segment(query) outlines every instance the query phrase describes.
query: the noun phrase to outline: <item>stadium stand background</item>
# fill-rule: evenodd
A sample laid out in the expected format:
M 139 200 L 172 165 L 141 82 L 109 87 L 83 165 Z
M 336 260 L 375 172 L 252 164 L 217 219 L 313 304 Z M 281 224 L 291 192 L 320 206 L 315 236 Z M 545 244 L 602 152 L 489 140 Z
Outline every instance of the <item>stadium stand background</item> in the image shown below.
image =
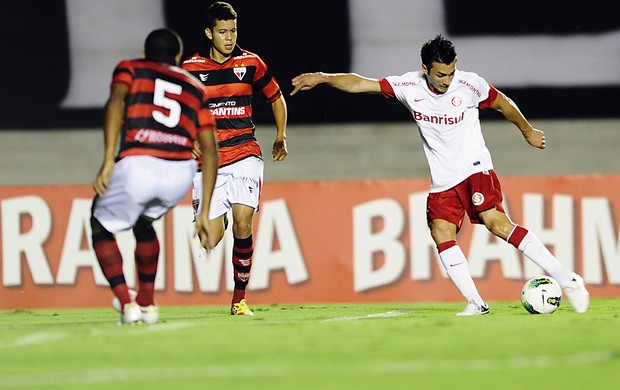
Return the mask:
M 3 2 L 0 32 L 3 37 L 3 52 L 8 54 L 2 61 L 1 83 L 4 92 L 0 98 L 0 127 L 5 129 L 22 128 L 82 128 L 100 126 L 102 106 L 71 108 L 61 106 L 72 80 L 71 57 L 85 54 L 71 52 L 68 10 L 72 0 L 16 0 Z M 230 0 L 239 12 L 240 45 L 261 55 L 280 82 L 285 93 L 290 91 L 289 80 L 296 74 L 307 71 L 350 71 L 352 64 L 352 9 L 359 9 L 374 2 L 363 0 L 318 0 L 300 3 L 282 0 L 248 1 Z M 498 7 L 485 7 L 482 2 L 465 2 L 454 0 L 443 0 L 444 31 L 436 31 L 446 34 L 458 44 L 459 40 L 486 36 L 515 37 L 582 36 L 594 44 L 601 34 L 620 30 L 620 20 L 611 12 L 600 12 L 607 8 L 604 0 L 593 0 L 588 2 L 562 3 L 562 17 L 557 11 L 558 2 L 522 1 L 508 13 Z M 620 91 L 619 82 L 606 85 L 583 86 L 579 83 L 556 86 L 497 86 L 515 99 L 530 118 L 607 118 L 620 116 L 616 98 Z M 369 121 L 373 122 L 407 120 L 409 114 L 402 108 L 379 96 L 357 95 L 342 99 L 338 92 L 327 88 L 319 88 L 311 94 L 304 94 L 289 100 L 290 123 Z M 186 42 L 186 55 L 190 54 L 202 44 L 203 14 L 208 0 L 152 0 L 146 3 L 161 6 L 164 23 L 179 32 Z M 413 15 L 424 13 L 433 0 L 404 1 L 392 0 L 380 4 L 390 12 Z M 585 50 L 578 55 L 592 64 L 590 71 L 594 74 L 600 71 L 601 60 Z M 97 15 L 103 20 L 114 17 L 116 0 L 91 1 L 91 5 L 108 6 L 110 15 Z M 256 122 L 271 121 L 269 107 L 257 103 Z M 543 73 L 563 72 L 563 63 L 542 67 L 538 71 Z M 609 55 L 617 60 L 620 55 L 620 42 L 609 48 Z M 380 58 L 389 65 L 399 62 L 399 58 Z M 523 61 L 536 63 L 537 59 L 535 52 Z M 492 53 L 488 53 L 489 60 L 504 65 L 501 58 L 496 60 Z M 419 50 L 420 42 L 409 42 L 415 52 Z M 99 76 L 108 82 L 109 72 Z M 420 65 L 416 62 L 406 68 L 415 69 Z M 108 93 L 106 89 L 99 91 L 103 97 Z M 391 20 L 378 21 L 389 25 Z M 137 31 L 142 37 L 147 31 Z
M 483 111 L 483 129 L 500 175 L 555 175 L 620 173 L 620 111 L 616 99 L 620 91 L 620 22 L 612 12 L 600 12 L 607 7 L 605 0 L 593 0 L 587 3 L 562 3 L 563 16 L 559 18 L 555 3 L 524 0 L 508 14 L 497 7 L 483 7 L 481 2 L 418 0 L 320 0 L 305 2 L 282 0 L 229 0 L 239 12 L 239 44 L 262 55 L 287 95 L 290 90 L 290 78 L 301 72 L 320 70 L 329 72 L 354 71 L 374 77 L 419 68 L 419 41 L 438 31 L 448 35 L 457 44 L 460 65 L 478 72 L 512 97 L 535 126 L 546 132 L 548 147 L 543 153 L 527 146 L 514 127 L 495 112 Z M 102 109 L 113 67 L 120 58 L 139 56 L 146 32 L 165 24 L 183 35 L 188 56 L 202 44 L 203 16 L 208 0 L 4 0 L 2 6 L 0 29 L 4 54 L 0 76 L 0 186 L 90 184 L 99 167 L 102 150 Z M 284 164 L 266 161 L 265 174 L 266 181 L 347 180 L 429 177 L 418 133 L 405 108 L 380 96 L 350 95 L 321 86 L 310 92 L 286 98 L 289 109 L 289 156 Z M 257 135 L 267 155 L 274 133 L 269 106 L 257 96 L 255 107 Z M 549 60 L 549 53 L 571 58 L 577 64 Z M 500 46 L 510 41 L 518 53 L 524 53 L 516 69 L 511 45 Z M 536 70 L 532 78 L 512 75 L 523 68 Z M 586 69 L 576 76 L 564 74 L 574 65 Z M 86 63 L 91 65 L 79 84 L 75 79 Z M 555 79 L 556 83 L 531 83 L 533 79 Z M 578 43 L 567 49 L 565 41 Z M 483 61 L 470 68 L 472 60 Z

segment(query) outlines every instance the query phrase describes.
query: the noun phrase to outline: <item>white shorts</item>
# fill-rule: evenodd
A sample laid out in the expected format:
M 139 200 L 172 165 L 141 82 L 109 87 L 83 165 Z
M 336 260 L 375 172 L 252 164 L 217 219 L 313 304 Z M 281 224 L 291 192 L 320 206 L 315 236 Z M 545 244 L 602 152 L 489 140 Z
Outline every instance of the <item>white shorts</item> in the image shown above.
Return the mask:
M 173 161 L 147 156 L 127 156 L 116 163 L 108 187 L 103 196 L 95 198 L 93 206 L 93 215 L 102 225 L 105 229 L 112 233 L 117 233 L 132 228 L 141 215 L 153 220 L 159 219 L 182 200 L 187 193 L 191 185 L 193 176 L 197 168 L 196 160 Z
M 209 219 L 214 219 L 228 212 L 234 204 L 242 204 L 254 208 L 256 213 L 259 208 L 260 195 L 263 179 L 264 163 L 261 159 L 254 157 L 250 157 L 218 169 L 216 181 L 210 205 L 209 214 Z M 194 176 L 192 194 L 195 215 L 199 213 L 201 209 L 202 199 L 202 172 L 197 172 Z

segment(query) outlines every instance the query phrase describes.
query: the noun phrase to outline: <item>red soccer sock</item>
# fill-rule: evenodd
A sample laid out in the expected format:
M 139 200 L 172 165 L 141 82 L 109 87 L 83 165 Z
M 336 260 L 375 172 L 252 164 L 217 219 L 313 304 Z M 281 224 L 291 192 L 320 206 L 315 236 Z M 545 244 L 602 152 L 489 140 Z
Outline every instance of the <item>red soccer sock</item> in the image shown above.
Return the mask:
M 117 244 L 113 237 L 110 235 L 106 237 L 97 237 L 98 239 L 93 240 L 93 247 L 100 266 L 109 284 L 112 291 L 119 300 L 122 306 L 131 301 L 123 272 L 122 263 L 122 257 Z
M 253 239 L 251 235 L 244 239 L 234 238 L 233 253 L 232 259 L 233 263 L 233 271 L 235 287 L 231 304 L 237 303 L 245 298 L 245 290 L 249 280 L 252 262 L 253 248 Z
M 245 290 L 234 289 L 233 294 L 233 299 L 232 297 L 231 305 L 239 302 L 243 299 L 245 298 Z
M 135 255 L 138 277 L 138 294 L 136 298 L 136 303 L 141 306 L 148 306 L 154 304 L 154 292 L 157 268 L 160 249 L 159 243 L 156 237 L 148 241 L 138 241 L 136 246 Z

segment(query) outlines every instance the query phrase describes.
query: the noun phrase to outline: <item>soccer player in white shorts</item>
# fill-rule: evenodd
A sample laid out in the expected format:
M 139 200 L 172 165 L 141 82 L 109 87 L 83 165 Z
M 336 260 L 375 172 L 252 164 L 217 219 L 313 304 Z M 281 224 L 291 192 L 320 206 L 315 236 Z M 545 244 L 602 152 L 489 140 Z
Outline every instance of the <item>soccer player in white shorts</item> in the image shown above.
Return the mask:
M 202 85 L 199 80 L 178 67 L 183 45 L 179 36 L 169 29 L 159 29 L 151 32 L 146 39 L 144 47 L 145 58 L 123 60 L 114 68 L 109 97 L 105 105 L 104 132 L 104 158 L 93 185 L 96 195 L 93 201 L 90 223 L 92 244 L 97 259 L 114 295 L 113 307 L 121 313 L 120 324 L 155 323 L 159 320 L 159 310 L 153 298 L 160 246 L 152 223 L 163 216 L 186 195 L 198 165 L 193 153 L 194 148 L 201 150 L 204 182 L 202 186 L 204 199 L 210 199 L 219 162 L 214 132 L 215 126 Z M 135 295 L 130 292 L 123 270 L 123 260 L 114 234 L 132 229 L 136 242 L 134 256 L 138 277 L 138 287 Z M 197 217 L 196 228 L 202 244 L 209 250 L 208 207 Z
M 247 206 L 257 212 L 259 208 L 260 195 L 263 181 L 264 161 L 255 157 L 248 157 L 248 158 L 218 169 L 215 186 L 213 192 L 209 212 L 209 219 L 213 220 L 224 216 L 237 205 Z M 193 182 L 192 194 L 195 216 L 202 210 L 202 172 L 198 172 L 194 175 Z
M 204 34 L 209 42 L 183 62 L 183 68 L 202 80 L 216 124 L 220 165 L 218 173 L 215 196 L 210 213 L 213 217 L 210 223 L 212 229 L 221 233 L 213 236 L 212 246 L 216 245 L 223 236 L 227 220 L 226 211 L 232 210 L 233 254 L 232 258 L 234 287 L 231 303 L 231 315 L 254 315 L 246 302 L 245 295 L 253 260 L 253 236 L 252 221 L 254 213 L 258 211 L 263 167 L 261 147 L 255 135 L 255 126 L 253 120 L 253 95 L 262 96 L 271 107 L 276 129 L 276 137 L 272 147 L 273 162 L 284 161 L 288 153 L 286 145 L 287 108 L 280 86 L 263 60 L 257 54 L 241 48 L 237 44 L 237 14 L 231 4 L 219 0 L 209 6 L 206 12 Z

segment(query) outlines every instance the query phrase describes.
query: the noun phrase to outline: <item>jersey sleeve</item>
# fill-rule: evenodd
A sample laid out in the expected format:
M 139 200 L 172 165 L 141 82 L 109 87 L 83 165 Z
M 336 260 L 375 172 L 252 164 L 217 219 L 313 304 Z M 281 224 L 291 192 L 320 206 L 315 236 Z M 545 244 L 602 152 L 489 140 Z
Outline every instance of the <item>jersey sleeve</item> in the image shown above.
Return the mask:
M 282 95 L 279 85 L 275 79 L 270 73 L 268 69 L 266 64 L 256 55 L 257 69 L 255 74 L 254 83 L 255 87 L 260 90 L 266 100 L 270 103 L 277 101 Z
M 479 103 L 479 109 L 484 109 L 491 108 L 493 105 L 498 95 L 498 91 L 493 85 L 489 84 L 488 83 L 489 89 L 488 97 L 484 100 Z
M 381 93 L 387 98 L 396 98 L 395 93 L 393 88 L 389 81 L 388 82 L 387 78 L 383 77 L 384 78 L 379 79 L 380 89 L 381 87 Z
M 134 77 L 135 72 L 133 66 L 129 60 L 122 60 L 116 67 L 114 71 L 111 86 L 112 87 L 116 85 L 123 84 L 129 87 L 132 85 Z

